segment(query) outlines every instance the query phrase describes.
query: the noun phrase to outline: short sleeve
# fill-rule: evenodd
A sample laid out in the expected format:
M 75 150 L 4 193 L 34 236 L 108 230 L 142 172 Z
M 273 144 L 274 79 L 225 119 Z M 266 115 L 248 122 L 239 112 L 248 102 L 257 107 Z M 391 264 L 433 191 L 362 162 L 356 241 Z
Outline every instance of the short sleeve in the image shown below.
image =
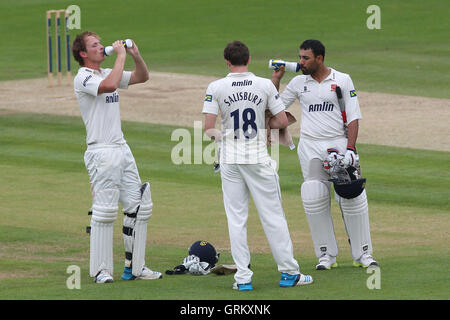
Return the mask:
M 130 71 L 123 71 L 122 77 L 119 84 L 119 88 L 123 89 L 127 89 L 130 81 L 132 72 Z
M 295 101 L 298 97 L 297 91 L 295 88 L 296 77 L 295 79 L 294 77 L 288 84 L 285 89 L 280 95 L 281 99 L 286 107 L 287 108 L 295 102 Z
M 357 119 L 362 119 L 359 103 L 356 91 L 350 76 L 347 75 L 347 78 L 345 82 L 345 86 L 343 92 L 343 97 L 344 99 L 347 118 L 347 122 L 349 123 Z
M 98 92 L 98 88 L 103 79 L 97 75 L 91 72 L 85 71 L 86 72 L 82 72 L 78 73 L 74 80 L 74 88 L 76 91 L 85 93 L 93 96 L 97 96 Z
M 285 110 L 285 106 L 276 88 L 270 80 L 268 80 L 269 84 L 268 93 L 268 104 L 267 106 L 272 114 L 275 115 L 284 110 Z
M 204 101 L 202 113 L 209 113 L 213 114 L 218 115 L 219 111 L 219 106 L 217 101 L 217 97 L 215 92 L 213 83 L 211 83 L 208 87 L 206 91 L 205 99 Z

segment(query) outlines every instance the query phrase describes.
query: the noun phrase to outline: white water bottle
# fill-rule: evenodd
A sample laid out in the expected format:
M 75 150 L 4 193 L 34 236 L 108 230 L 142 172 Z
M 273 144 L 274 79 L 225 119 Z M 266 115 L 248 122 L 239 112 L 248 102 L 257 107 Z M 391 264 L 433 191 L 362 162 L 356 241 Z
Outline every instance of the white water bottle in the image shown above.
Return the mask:
M 296 62 L 289 62 L 278 59 L 273 59 L 269 60 L 269 69 L 278 70 L 282 67 L 284 66 L 285 70 L 291 72 L 298 72 L 300 69 L 300 64 Z
M 108 46 L 104 48 L 104 54 L 107 56 L 111 56 L 114 52 L 114 50 L 112 46 Z M 125 48 L 131 48 L 133 43 L 131 39 L 125 39 L 127 40 L 123 40 L 122 42 Z

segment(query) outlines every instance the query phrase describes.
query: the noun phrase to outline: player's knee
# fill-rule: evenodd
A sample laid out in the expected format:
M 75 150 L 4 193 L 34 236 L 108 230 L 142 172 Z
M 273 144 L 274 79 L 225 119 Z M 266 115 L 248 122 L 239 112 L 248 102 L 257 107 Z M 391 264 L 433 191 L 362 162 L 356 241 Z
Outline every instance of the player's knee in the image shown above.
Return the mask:
M 301 186 L 301 195 L 303 200 L 312 200 L 324 198 L 329 198 L 330 194 L 328 185 L 322 181 L 316 180 L 310 180 L 303 182 Z
M 93 199 L 92 214 L 92 220 L 103 223 L 110 223 L 114 222 L 117 217 L 118 209 L 119 190 L 115 189 L 106 189 L 94 193 Z
M 330 193 L 329 186 L 325 183 L 321 181 L 317 180 L 308 180 L 303 183 L 301 187 L 301 196 L 303 203 L 304 207 L 308 214 L 320 213 L 328 209 L 330 201 Z
M 360 214 L 367 210 L 368 210 L 368 203 L 366 194 L 365 189 L 360 195 L 354 198 L 350 199 L 346 199 L 338 196 L 341 209 L 344 214 Z
M 140 220 L 144 221 L 149 220 L 152 214 L 153 204 L 151 196 L 150 184 L 151 183 L 147 182 L 142 185 L 141 190 L 141 200 L 137 214 L 137 219 Z

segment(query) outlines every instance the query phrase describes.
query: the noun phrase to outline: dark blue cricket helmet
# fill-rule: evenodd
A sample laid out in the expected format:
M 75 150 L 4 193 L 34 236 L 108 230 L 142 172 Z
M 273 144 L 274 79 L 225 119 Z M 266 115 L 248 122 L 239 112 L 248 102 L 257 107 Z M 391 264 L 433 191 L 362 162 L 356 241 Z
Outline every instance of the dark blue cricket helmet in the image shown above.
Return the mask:
M 349 167 L 345 169 L 346 176 L 328 180 L 333 182 L 335 192 L 340 196 L 344 198 L 349 199 L 355 198 L 361 194 L 365 188 L 366 182 L 366 178 L 361 178 L 357 169 L 353 166 L 349 166 Z
M 209 263 L 211 267 L 215 266 L 219 259 L 220 253 L 217 253 L 216 250 L 213 245 L 208 242 L 203 240 L 201 240 L 194 242 L 189 248 L 188 255 L 194 255 L 198 257 L 199 257 L 200 261 Z

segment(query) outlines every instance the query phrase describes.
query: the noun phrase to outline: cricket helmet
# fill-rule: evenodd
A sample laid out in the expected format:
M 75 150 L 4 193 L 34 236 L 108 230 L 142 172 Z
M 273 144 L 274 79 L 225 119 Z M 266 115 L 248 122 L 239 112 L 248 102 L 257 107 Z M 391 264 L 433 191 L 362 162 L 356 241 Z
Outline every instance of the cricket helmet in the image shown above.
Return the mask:
M 216 250 L 212 244 L 208 242 L 203 240 L 200 240 L 195 242 L 189 247 L 188 254 L 190 255 L 194 255 L 198 257 L 199 257 L 200 261 L 209 263 L 211 267 L 215 266 L 219 259 L 220 253 L 217 253 Z
M 332 179 L 328 180 L 333 182 L 335 192 L 340 196 L 347 199 L 351 199 L 355 198 L 360 195 L 363 191 L 366 183 L 366 179 L 360 177 L 360 173 L 358 169 L 350 165 L 349 167 L 342 170 L 335 174 Z

